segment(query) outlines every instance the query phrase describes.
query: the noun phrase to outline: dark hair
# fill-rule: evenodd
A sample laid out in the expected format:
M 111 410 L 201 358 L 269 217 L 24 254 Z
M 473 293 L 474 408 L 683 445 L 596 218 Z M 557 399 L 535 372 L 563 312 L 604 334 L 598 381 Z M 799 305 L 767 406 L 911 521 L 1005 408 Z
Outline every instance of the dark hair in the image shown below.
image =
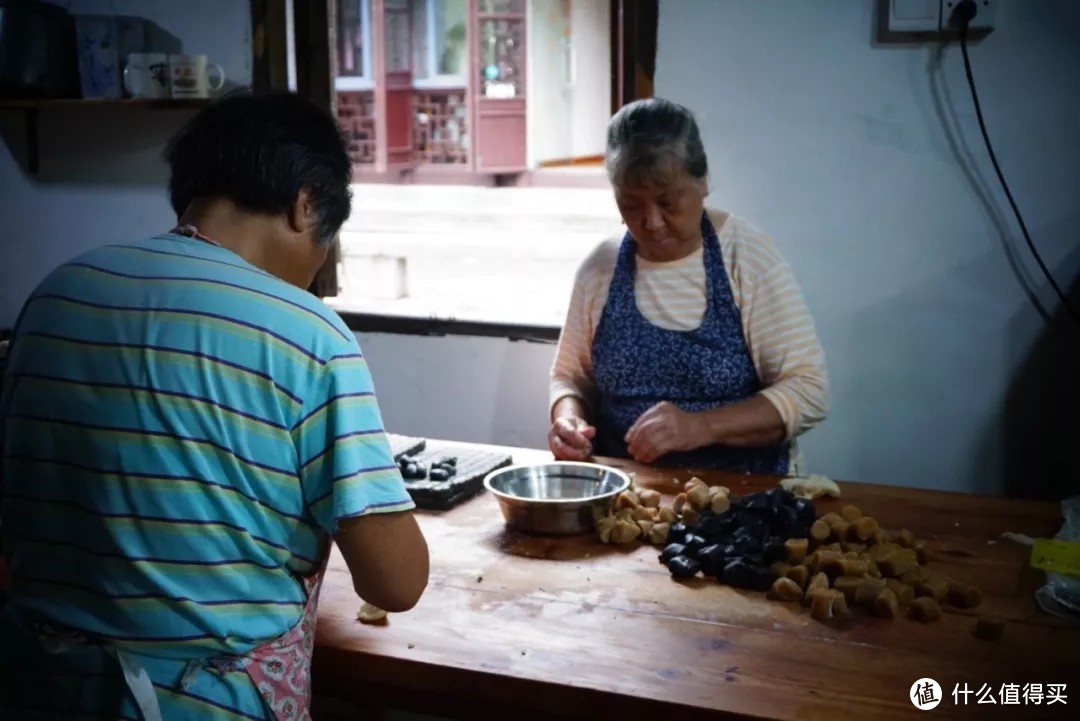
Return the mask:
M 610 120 L 607 133 L 606 165 L 613 187 L 647 186 L 667 183 L 675 172 L 682 172 L 699 181 L 707 181 L 708 164 L 699 129 L 692 112 L 683 106 L 659 97 L 632 102 L 620 109 Z
M 200 198 L 226 197 L 247 211 L 276 215 L 288 212 L 302 189 L 308 190 L 317 215 L 317 238 L 320 243 L 332 240 L 351 212 L 351 167 L 343 137 L 333 118 L 309 100 L 287 93 L 256 95 L 246 91 L 225 96 L 197 114 L 170 141 L 164 154 L 170 169 L 169 193 L 171 205 L 179 218 L 193 201 Z

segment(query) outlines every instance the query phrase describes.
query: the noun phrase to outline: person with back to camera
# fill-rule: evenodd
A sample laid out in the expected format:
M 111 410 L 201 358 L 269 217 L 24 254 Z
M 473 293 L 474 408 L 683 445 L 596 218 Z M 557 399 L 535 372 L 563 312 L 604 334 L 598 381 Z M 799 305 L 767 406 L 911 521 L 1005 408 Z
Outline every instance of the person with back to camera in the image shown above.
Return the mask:
M 342 554 L 359 597 L 388 611 L 406 611 L 417 603 L 428 582 L 429 553 L 386 437 L 369 369 L 353 334 L 329 307 L 307 292 L 350 212 L 350 161 L 333 118 L 296 95 L 240 95 L 219 100 L 193 117 L 168 146 L 169 193 L 178 226 L 162 218 L 162 233 L 149 239 L 103 246 L 59 267 L 35 289 L 14 328 L 0 408 L 0 529 L 9 570 L 8 602 L 0 613 L 0 719 L 308 719 L 316 603 L 332 539 Z
M 828 383 L 823 352 L 794 274 L 772 241 L 748 222 L 728 212 L 706 208 L 708 163 L 697 123 L 688 109 L 664 99 L 647 99 L 625 106 L 609 121 L 605 164 L 627 232 L 621 240 L 604 241 L 589 255 L 579 268 L 551 374 L 549 447 L 557 459 L 579 461 L 594 455 L 633 459 L 641 463 L 784 475 L 801 473 L 797 437 L 824 419 L 828 408 Z

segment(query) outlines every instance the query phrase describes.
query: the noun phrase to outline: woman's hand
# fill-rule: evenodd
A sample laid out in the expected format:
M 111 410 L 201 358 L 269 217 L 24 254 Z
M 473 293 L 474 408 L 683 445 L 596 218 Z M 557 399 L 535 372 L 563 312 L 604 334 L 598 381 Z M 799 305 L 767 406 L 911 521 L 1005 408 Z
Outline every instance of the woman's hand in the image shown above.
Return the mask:
M 550 449 L 557 460 L 572 461 L 584 461 L 592 455 L 592 440 L 595 436 L 597 430 L 583 419 L 575 416 L 564 416 L 555 419 L 549 432 L 548 439 Z
M 625 437 L 629 452 L 635 461 L 646 464 L 652 463 L 669 452 L 693 450 L 711 444 L 710 429 L 705 418 L 698 414 L 686 412 L 666 400 L 653 406 L 639 417 L 631 427 Z

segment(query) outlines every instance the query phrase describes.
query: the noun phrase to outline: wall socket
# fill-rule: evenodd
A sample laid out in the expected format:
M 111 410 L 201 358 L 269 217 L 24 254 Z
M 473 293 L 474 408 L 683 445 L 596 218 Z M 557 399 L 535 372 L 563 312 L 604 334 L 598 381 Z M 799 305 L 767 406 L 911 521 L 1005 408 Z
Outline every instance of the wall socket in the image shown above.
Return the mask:
M 958 32 L 950 23 L 953 12 L 960 0 L 877 0 L 876 33 L 877 41 L 885 44 L 894 43 L 952 42 L 958 40 Z M 986 36 L 996 28 L 999 4 L 1008 0 L 974 0 L 977 7 L 976 16 L 969 26 L 969 40 L 978 41 Z
M 882 10 L 887 13 L 886 28 L 893 33 L 914 33 L 937 32 L 940 27 L 941 0 L 889 0 Z
M 996 27 L 998 6 L 1002 0 L 975 0 L 977 8 L 977 14 L 969 25 L 969 30 L 985 33 L 991 31 Z M 941 0 L 940 17 L 940 30 L 950 32 L 955 30 L 950 21 L 953 11 L 959 0 Z

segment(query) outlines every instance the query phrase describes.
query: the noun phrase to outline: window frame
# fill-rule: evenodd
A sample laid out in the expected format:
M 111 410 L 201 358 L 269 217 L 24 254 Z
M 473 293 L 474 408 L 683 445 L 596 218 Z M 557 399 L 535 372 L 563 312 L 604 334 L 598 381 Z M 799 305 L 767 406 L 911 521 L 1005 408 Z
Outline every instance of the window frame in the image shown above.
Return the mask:
M 372 31 L 371 17 L 372 13 L 372 0 L 338 0 L 339 3 L 356 2 L 360 4 L 360 15 L 364 40 L 362 58 L 364 75 L 336 75 L 334 80 L 335 90 L 340 92 L 373 90 L 375 85 L 372 73 L 372 64 L 373 60 L 371 47 Z M 339 48 L 334 48 L 335 53 L 339 52 Z
M 510 341 L 552 345 L 558 342 L 563 325 L 547 325 L 470 321 L 424 317 L 387 315 L 351 311 L 339 308 L 333 308 L 353 333 L 395 334 L 417 336 L 463 336 L 504 338 Z

